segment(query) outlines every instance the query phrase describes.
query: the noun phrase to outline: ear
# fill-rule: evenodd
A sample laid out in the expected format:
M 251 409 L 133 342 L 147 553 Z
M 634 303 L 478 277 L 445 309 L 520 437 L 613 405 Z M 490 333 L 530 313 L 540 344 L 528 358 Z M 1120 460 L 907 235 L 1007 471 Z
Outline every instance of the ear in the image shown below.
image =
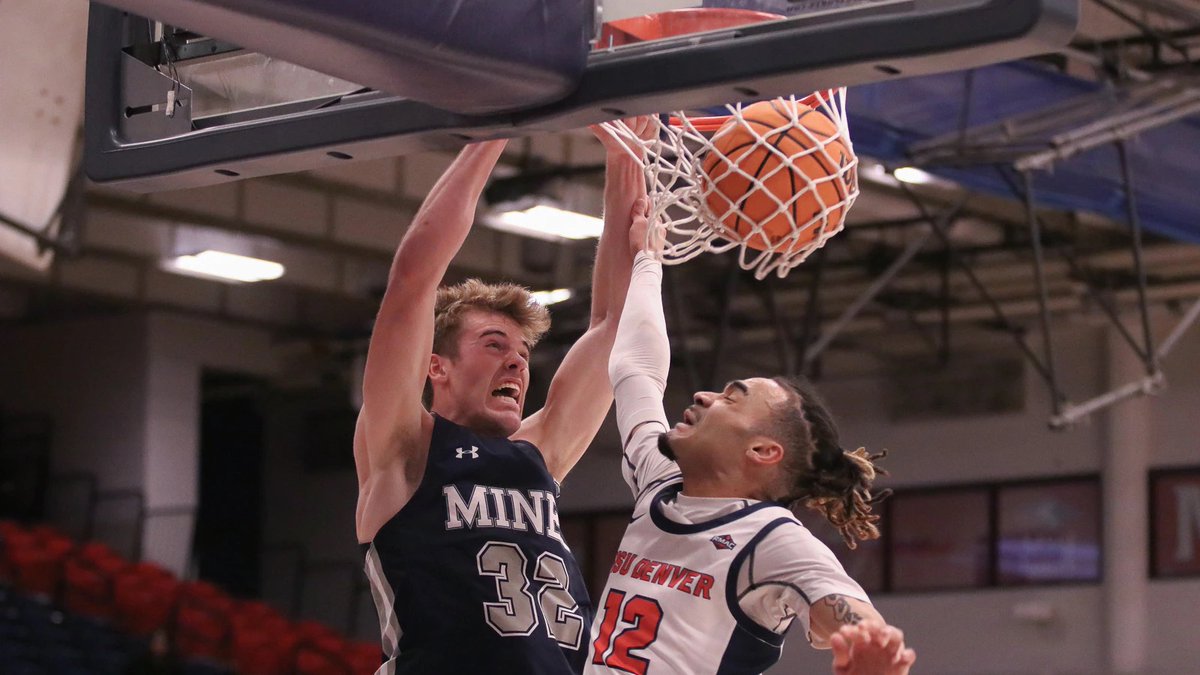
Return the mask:
M 754 464 L 764 468 L 782 463 L 786 452 L 780 443 L 767 437 L 757 437 L 746 451 L 747 458 Z
M 436 382 L 445 381 L 448 376 L 446 365 L 448 360 L 444 357 L 435 353 L 431 354 L 428 372 L 428 376 L 431 381 Z

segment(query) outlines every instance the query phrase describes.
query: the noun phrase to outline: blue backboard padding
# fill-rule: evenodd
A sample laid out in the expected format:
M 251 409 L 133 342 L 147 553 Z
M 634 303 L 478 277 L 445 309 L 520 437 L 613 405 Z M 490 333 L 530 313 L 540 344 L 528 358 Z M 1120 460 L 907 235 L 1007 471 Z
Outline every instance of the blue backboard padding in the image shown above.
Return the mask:
M 906 161 L 910 143 L 958 130 L 965 99 L 967 73 L 957 72 L 852 87 L 847 104 L 855 152 L 896 166 Z M 1128 141 L 1138 215 L 1147 231 L 1178 240 L 1200 244 L 1200 184 L 1196 170 L 1200 141 L 1200 117 L 1189 117 L 1144 133 Z M 1043 108 L 1078 95 L 1098 91 L 1102 85 L 1069 77 L 1037 63 L 1013 62 L 974 70 L 968 127 L 985 124 Z M 1127 220 L 1127 207 L 1118 152 L 1111 143 L 1054 163 L 1050 169 L 1032 172 L 1036 202 L 1043 207 L 1094 212 L 1120 221 Z M 928 171 L 972 189 L 1004 196 L 1015 196 L 1000 171 L 1004 170 L 1019 183 L 1021 178 L 1010 170 L 992 166 L 927 167 Z

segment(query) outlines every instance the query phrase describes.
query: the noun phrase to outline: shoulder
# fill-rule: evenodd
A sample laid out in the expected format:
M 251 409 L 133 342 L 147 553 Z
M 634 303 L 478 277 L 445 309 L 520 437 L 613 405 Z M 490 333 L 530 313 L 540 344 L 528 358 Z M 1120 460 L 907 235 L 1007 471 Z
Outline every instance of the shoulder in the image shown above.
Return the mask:
M 653 480 L 645 485 L 636 497 L 635 506 L 635 514 L 647 512 L 658 501 L 662 499 L 669 499 L 680 491 L 682 484 L 682 474 L 676 471 Z
M 762 571 L 782 573 L 815 568 L 826 568 L 832 572 L 844 574 L 841 564 L 830 548 L 819 539 L 789 512 L 781 514 L 785 509 L 763 509 L 763 517 L 778 516 L 764 526 L 756 542 L 754 554 L 756 568 Z

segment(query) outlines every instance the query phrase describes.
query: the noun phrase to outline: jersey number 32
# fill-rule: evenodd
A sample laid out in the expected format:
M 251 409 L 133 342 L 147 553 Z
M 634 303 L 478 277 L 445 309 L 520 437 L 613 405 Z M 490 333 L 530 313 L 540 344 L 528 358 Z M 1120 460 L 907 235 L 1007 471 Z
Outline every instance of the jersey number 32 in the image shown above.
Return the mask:
M 484 603 L 485 620 L 501 636 L 527 636 L 532 634 L 543 621 L 548 635 L 565 648 L 579 649 L 583 628 L 583 620 L 575 600 L 569 592 L 570 581 L 566 565 L 561 557 L 549 552 L 542 552 L 530 568 L 527 556 L 515 543 L 489 541 L 477 553 L 477 567 L 480 575 L 494 577 L 499 601 Z M 541 584 L 536 596 L 530 591 L 531 579 Z

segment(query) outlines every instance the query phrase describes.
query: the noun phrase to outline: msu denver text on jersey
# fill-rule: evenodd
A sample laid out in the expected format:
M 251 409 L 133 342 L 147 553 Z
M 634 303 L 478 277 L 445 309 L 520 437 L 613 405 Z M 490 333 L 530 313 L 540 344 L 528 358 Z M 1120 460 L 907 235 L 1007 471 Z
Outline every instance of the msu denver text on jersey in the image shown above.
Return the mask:
M 454 530 L 469 528 L 494 528 L 536 533 L 550 537 L 566 546 L 561 531 L 555 495 L 545 490 L 524 490 L 477 485 L 473 486 L 469 499 L 465 499 L 457 487 L 452 484 L 442 487 L 446 509 L 445 530 Z

